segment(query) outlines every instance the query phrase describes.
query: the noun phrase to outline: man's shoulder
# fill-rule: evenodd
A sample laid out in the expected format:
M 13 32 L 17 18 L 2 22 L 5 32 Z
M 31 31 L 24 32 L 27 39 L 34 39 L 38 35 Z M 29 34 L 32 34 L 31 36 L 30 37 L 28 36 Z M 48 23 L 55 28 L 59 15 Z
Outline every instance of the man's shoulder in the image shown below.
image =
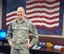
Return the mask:
M 13 23 L 17 21 L 18 20 L 16 19 L 11 22 Z
M 16 19 L 10 22 L 12 23 L 9 24 L 13 24 L 17 22 L 15 21 L 18 19 Z
M 26 19 L 26 22 L 30 24 L 32 24 L 32 22 L 28 19 Z

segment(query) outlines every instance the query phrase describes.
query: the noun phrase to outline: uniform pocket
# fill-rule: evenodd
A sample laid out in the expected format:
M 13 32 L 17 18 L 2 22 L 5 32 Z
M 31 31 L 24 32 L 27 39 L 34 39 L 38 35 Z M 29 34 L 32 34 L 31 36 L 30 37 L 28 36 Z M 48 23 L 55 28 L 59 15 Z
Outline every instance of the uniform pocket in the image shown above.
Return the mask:
M 29 30 L 30 29 L 26 27 L 22 27 L 21 30 L 22 33 L 27 34 L 28 34 Z
M 29 30 L 29 28 L 25 27 L 20 28 L 23 30 Z

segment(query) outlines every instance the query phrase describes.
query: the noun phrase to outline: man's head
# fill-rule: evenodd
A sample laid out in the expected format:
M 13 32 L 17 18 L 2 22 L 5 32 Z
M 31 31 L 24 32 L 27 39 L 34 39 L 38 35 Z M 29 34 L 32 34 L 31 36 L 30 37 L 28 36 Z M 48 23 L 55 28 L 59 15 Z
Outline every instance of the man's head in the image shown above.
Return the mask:
M 24 7 L 20 6 L 22 7 L 18 7 L 17 12 L 17 16 L 21 21 L 23 19 L 25 14 L 25 10 Z

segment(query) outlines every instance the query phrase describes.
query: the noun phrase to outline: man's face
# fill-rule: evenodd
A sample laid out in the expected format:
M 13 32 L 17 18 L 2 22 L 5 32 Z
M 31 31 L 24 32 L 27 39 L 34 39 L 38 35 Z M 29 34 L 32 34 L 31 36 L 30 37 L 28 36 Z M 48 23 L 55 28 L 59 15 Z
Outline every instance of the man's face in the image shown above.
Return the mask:
M 22 20 L 24 17 L 25 11 L 24 13 L 24 8 L 23 7 L 19 7 L 17 10 L 17 17 Z

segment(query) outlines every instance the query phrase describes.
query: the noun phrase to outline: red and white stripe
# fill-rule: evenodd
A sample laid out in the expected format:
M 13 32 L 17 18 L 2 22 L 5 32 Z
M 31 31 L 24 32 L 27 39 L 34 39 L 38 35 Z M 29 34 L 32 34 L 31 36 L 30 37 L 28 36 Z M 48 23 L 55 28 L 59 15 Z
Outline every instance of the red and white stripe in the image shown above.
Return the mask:
M 16 11 L 12 11 L 14 12 L 7 13 L 6 16 L 6 26 L 8 26 L 11 22 L 17 18 L 17 16 Z
M 60 14 L 59 16 L 60 6 L 60 0 L 30 0 L 26 1 L 26 17 L 32 21 L 34 25 L 40 28 L 42 27 L 42 28 L 46 27 L 44 28 L 52 28 L 60 26 L 59 25 L 59 18 Z

